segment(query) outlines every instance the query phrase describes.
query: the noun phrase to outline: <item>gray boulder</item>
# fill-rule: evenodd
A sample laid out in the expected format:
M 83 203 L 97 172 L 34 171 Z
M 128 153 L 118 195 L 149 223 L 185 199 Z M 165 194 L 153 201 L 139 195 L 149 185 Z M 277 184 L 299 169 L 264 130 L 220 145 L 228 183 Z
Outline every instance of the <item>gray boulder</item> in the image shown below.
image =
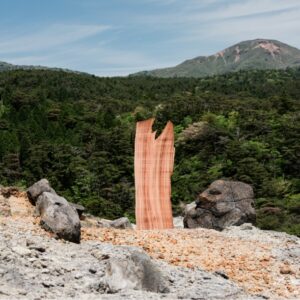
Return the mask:
M 48 192 L 56 195 L 56 194 L 55 190 L 51 187 L 48 180 L 46 179 L 42 179 L 35 183 L 27 189 L 27 195 L 30 201 L 33 205 L 35 205 L 38 198 L 43 192 Z
M 244 223 L 251 223 L 255 222 L 256 216 L 254 205 L 254 194 L 251 186 L 242 182 L 218 180 L 212 183 L 204 192 L 199 195 L 196 201 L 186 206 L 184 214 L 184 228 L 195 228 L 200 227 L 212 229 L 221 230 L 229 226 L 236 225 L 240 225 Z
M 60 238 L 76 243 L 80 243 L 80 231 L 81 227 L 79 218 L 78 214 L 74 208 L 70 205 L 66 199 L 55 194 L 48 192 L 43 192 L 38 198 L 36 205 L 36 211 L 41 218 L 41 225 L 44 229 L 54 233 Z
M 83 216 L 84 210 L 85 212 L 85 207 L 79 204 L 69 202 L 70 205 L 76 210 L 78 214 L 80 219 L 81 219 L 85 218 Z
M 159 293 L 166 293 L 170 291 L 166 283 L 166 279 L 158 268 L 153 263 L 148 255 L 144 253 L 136 251 L 133 251 L 131 255 L 126 259 L 115 258 L 111 258 L 108 263 L 107 267 L 105 280 L 109 290 L 111 293 L 115 293 L 124 290 L 132 289 L 137 290 L 142 290 L 154 292 Z
M 110 227 L 118 229 L 133 229 L 133 227 L 128 218 L 126 217 L 121 217 L 121 218 L 111 221 L 109 225 Z
M 124 217 L 111 221 L 113 220 L 111 220 L 95 217 L 96 216 L 87 215 L 83 222 L 82 223 L 83 227 L 89 227 L 94 226 L 100 228 L 107 228 L 126 229 L 133 229 L 134 226 L 132 225 L 128 219 L 129 218 Z

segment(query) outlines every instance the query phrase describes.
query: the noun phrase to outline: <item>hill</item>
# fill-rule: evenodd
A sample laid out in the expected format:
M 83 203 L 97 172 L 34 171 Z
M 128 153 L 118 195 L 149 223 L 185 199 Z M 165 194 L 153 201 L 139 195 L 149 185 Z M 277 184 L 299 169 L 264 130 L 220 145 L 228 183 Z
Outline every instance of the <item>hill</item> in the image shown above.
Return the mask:
M 0 72 L 6 71 L 19 70 L 44 70 L 61 71 L 75 73 L 84 73 L 67 69 L 59 68 L 53 68 L 42 66 L 24 65 L 16 65 L 0 61 Z
M 92 214 L 112 219 L 126 215 L 132 220 L 134 216 L 134 198 L 133 157 L 135 126 L 136 121 L 156 117 L 154 126 L 159 132 L 170 119 L 174 123 L 176 143 L 175 168 L 172 178 L 172 201 L 174 213 L 179 215 L 181 202 L 190 203 L 215 180 L 223 178 L 241 181 L 253 185 L 256 199 L 257 227 L 278 230 L 300 235 L 299 197 L 300 193 L 299 165 L 300 99 L 300 69 L 289 70 L 243 71 L 206 78 L 162 78 L 142 77 L 118 78 L 99 78 L 94 76 L 47 70 L 21 70 L 0 72 L 0 185 L 28 186 L 46 176 L 57 191 L 72 202 L 82 203 Z
M 140 75 L 160 77 L 202 77 L 216 75 L 243 70 L 260 69 L 258 70 L 271 69 L 285 69 L 300 66 L 300 50 L 278 41 L 265 39 L 256 39 L 254 40 L 244 41 L 225 49 L 213 55 L 207 56 L 200 56 L 186 61 L 174 67 L 140 72 L 133 75 Z

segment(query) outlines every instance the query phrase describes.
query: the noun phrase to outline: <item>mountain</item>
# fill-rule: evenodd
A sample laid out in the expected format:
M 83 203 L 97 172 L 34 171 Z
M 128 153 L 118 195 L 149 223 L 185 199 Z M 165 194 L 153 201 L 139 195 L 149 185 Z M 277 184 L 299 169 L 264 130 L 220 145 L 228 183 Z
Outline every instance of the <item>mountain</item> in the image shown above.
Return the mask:
M 53 68 L 42 66 L 23 65 L 16 65 L 1 61 L 0 62 L 0 72 L 6 71 L 19 70 L 44 70 L 61 71 L 73 73 L 82 73 L 84 72 L 75 71 L 67 69 L 61 68 Z
M 173 67 L 140 72 L 132 75 L 139 75 L 159 77 L 202 77 L 216 75 L 243 70 L 256 69 L 285 69 L 289 67 L 295 67 L 300 66 L 300 50 L 278 41 L 265 39 L 256 39 L 254 40 L 244 41 L 234 45 L 213 55 L 207 56 L 200 56 L 186 61 L 174 67 Z

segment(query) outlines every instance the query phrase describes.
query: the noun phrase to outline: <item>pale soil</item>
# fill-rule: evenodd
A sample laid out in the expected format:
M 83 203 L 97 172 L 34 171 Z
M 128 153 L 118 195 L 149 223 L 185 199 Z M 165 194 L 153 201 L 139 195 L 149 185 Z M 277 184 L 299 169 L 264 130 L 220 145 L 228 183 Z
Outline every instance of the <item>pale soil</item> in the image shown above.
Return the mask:
M 141 247 L 151 256 L 156 259 L 161 260 L 173 265 L 186 267 L 192 269 L 197 267 L 209 272 L 223 271 L 231 280 L 251 294 L 267 296 L 271 299 L 300 299 L 300 239 L 283 233 L 262 231 L 250 226 L 232 227 L 225 231 L 221 232 L 205 229 L 183 229 L 140 231 L 132 230 L 121 230 L 106 228 L 98 228 L 94 226 L 89 228 L 82 228 L 82 245 L 89 241 L 110 243 L 114 245 L 128 245 Z M 51 237 L 51 235 L 40 228 L 38 219 L 33 217 L 33 208 L 24 193 L 10 199 L 9 203 L 11 210 L 10 223 L 14 220 L 19 224 L 17 229 L 22 230 L 22 226 L 29 226 L 31 231 L 38 235 Z M 9 218 L 0 215 L 0 224 L 4 225 Z M 0 208 L 1 206 L 1 195 L 0 197 Z
M 230 279 L 250 293 L 267 295 L 272 298 L 277 297 L 300 299 L 300 240 L 284 234 L 278 237 L 267 236 L 265 232 L 255 229 L 247 230 L 247 234 L 250 239 L 235 234 L 236 228 L 225 232 L 218 232 L 214 230 L 202 229 L 182 229 L 142 231 L 95 228 L 82 228 L 82 234 L 83 240 L 97 240 L 118 245 L 130 245 L 142 247 L 153 258 L 164 260 L 171 264 L 190 268 L 199 267 L 207 271 L 224 271 Z M 277 253 L 279 249 L 283 250 L 287 249 L 286 253 Z M 290 254 L 288 249 L 292 250 Z

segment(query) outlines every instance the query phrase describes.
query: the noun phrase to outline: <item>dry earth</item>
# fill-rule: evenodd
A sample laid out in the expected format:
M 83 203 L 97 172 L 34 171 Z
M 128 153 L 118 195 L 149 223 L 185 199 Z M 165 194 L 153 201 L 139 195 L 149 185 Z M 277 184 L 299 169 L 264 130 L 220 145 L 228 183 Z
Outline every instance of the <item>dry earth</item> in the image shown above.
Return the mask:
M 206 229 L 183 229 L 142 231 L 107 229 L 83 228 L 83 240 L 97 240 L 118 245 L 130 245 L 142 247 L 153 258 L 164 260 L 171 264 L 190 268 L 199 267 L 208 271 L 222 271 L 232 280 L 252 294 L 262 294 L 272 299 L 281 297 L 288 298 L 300 299 L 300 244 L 299 239 L 288 235 L 261 231 L 251 226 L 247 225 L 240 228 L 231 227 L 225 233 Z
M 82 226 L 82 246 L 85 247 L 91 243 L 136 246 L 143 248 L 149 255 L 161 262 L 163 267 L 165 262 L 172 265 L 189 268 L 191 273 L 200 269 L 211 272 L 217 272 L 232 281 L 252 295 L 259 295 L 269 299 L 300 299 L 300 239 L 283 233 L 262 231 L 248 224 L 238 227 L 231 227 L 222 232 L 205 229 L 182 229 L 141 231 L 131 230 L 121 230 L 106 228 L 88 227 Z M 17 193 L 8 198 L 8 202 L 0 201 L 0 224 L 1 230 L 13 222 L 17 224 L 18 235 L 23 229 L 25 233 L 30 228 L 31 233 L 53 240 L 51 234 L 47 233 L 38 226 L 39 220 L 33 217 L 33 209 L 24 193 Z

